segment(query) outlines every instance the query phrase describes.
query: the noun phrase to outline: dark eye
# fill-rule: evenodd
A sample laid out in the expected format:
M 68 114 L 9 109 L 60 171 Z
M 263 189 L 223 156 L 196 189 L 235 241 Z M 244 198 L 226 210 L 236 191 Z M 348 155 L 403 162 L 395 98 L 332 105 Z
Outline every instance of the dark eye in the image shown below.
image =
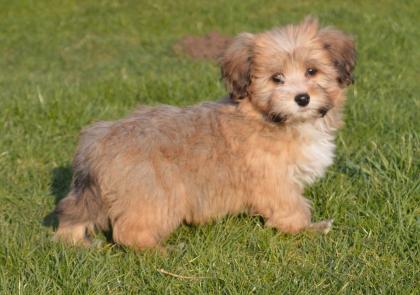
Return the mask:
M 317 74 L 318 70 L 314 68 L 308 68 L 306 72 L 308 76 L 315 76 Z
M 272 81 L 278 84 L 283 84 L 284 82 L 284 75 L 280 73 L 275 73 L 277 74 L 274 74 L 271 78 Z

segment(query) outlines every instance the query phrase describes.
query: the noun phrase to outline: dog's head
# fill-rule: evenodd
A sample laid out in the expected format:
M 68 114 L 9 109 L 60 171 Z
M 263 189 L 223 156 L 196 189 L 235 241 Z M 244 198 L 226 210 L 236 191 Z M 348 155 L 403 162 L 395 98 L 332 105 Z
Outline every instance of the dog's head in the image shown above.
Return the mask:
M 298 25 L 291 25 L 259 34 L 243 33 L 237 36 L 225 52 L 221 62 L 222 76 L 233 100 L 237 101 L 248 100 L 264 115 L 273 122 L 300 122 L 323 117 L 331 108 L 341 105 L 343 98 L 343 89 L 354 81 L 352 73 L 355 65 L 355 50 L 354 43 L 351 37 L 338 30 L 329 27 L 319 29 L 317 20 L 308 18 Z

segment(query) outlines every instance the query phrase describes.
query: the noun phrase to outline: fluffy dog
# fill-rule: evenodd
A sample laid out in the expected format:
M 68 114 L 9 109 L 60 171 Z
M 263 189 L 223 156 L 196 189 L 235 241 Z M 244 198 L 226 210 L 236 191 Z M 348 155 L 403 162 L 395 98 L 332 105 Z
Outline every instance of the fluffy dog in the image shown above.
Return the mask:
M 351 37 L 333 28 L 319 28 L 317 21 L 310 18 L 297 25 L 291 25 L 258 34 L 242 33 L 233 40 L 221 59 L 221 73 L 230 94 L 225 100 L 181 108 L 170 106 L 142 107 L 126 118 L 113 122 L 98 122 L 83 130 L 73 164 L 73 179 L 71 189 L 67 197 L 60 201 L 56 209 L 60 221 L 55 237 L 69 242 L 88 244 L 94 230 L 112 230 L 112 238 L 116 243 L 139 249 L 158 247 L 182 223 L 200 224 L 230 214 L 245 212 L 262 215 L 266 225 L 287 233 L 295 233 L 309 228 L 326 232 L 331 227 L 331 221 L 311 222 L 310 202 L 303 196 L 304 186 L 313 183 L 333 163 L 335 132 L 340 125 L 346 87 L 353 82 L 352 73 L 355 63 L 355 48 Z

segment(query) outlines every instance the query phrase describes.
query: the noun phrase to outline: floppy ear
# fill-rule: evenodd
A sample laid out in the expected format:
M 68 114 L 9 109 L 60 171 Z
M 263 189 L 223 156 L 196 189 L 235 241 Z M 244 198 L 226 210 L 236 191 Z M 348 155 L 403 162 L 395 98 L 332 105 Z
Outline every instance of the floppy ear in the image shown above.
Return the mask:
M 356 52 L 354 42 L 352 37 L 342 32 L 332 28 L 325 28 L 320 30 L 318 35 L 323 43 L 325 51 L 327 50 L 334 64 L 337 69 L 338 75 L 337 80 L 339 84 L 343 87 L 347 86 L 354 83 L 353 71 L 356 63 Z
M 227 88 L 232 99 L 236 100 L 245 98 L 248 94 L 248 88 L 251 82 L 250 75 L 250 70 L 252 59 L 252 50 L 254 42 L 254 35 L 249 33 L 242 33 L 236 37 L 226 50 L 221 60 L 221 74 Z

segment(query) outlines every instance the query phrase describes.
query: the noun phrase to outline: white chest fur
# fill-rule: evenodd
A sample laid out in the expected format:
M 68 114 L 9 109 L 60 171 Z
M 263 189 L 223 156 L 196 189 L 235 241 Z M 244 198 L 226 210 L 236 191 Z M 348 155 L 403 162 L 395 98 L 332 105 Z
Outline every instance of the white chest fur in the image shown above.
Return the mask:
M 318 178 L 323 176 L 327 167 L 333 163 L 335 147 L 333 131 L 322 121 L 319 121 L 311 124 L 309 123 L 299 126 L 297 133 L 297 140 L 298 144 L 294 159 L 289 162 L 288 169 L 289 176 L 298 184 L 301 186 L 313 183 Z

